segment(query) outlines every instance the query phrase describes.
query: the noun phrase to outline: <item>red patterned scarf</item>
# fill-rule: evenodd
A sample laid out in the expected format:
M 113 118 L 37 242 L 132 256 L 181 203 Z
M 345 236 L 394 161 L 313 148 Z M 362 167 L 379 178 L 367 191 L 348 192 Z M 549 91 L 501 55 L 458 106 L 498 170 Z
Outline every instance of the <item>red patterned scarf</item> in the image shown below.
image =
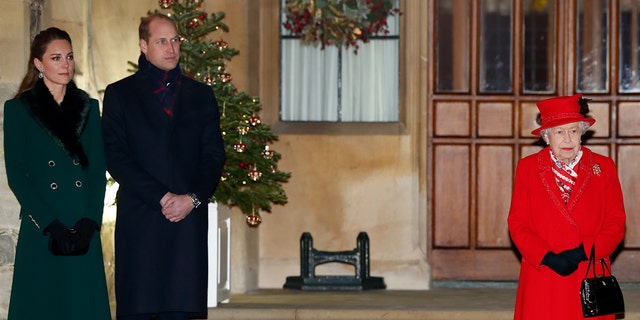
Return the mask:
M 578 152 L 576 158 L 572 160 L 568 165 L 558 159 L 550 148 L 550 154 L 551 160 L 553 164 L 552 169 L 556 183 L 560 190 L 564 204 L 568 203 L 570 196 L 578 176 L 577 171 L 577 167 L 581 158 L 583 153 L 581 149 Z
M 149 77 L 150 81 L 149 85 L 150 85 L 154 95 L 156 96 L 163 110 L 169 117 L 173 117 L 174 106 L 176 101 L 179 89 L 181 85 L 181 73 L 180 66 L 168 71 L 161 70 L 149 62 L 142 53 L 139 58 L 139 69 Z

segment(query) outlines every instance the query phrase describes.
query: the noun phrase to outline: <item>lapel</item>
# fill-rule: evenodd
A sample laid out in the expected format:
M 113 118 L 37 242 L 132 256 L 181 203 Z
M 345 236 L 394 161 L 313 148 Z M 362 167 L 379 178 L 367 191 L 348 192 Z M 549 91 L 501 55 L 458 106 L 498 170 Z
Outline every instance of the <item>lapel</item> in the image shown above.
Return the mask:
M 149 86 L 149 78 L 139 71 L 136 74 L 136 88 L 135 92 L 137 92 L 140 103 L 139 104 L 143 110 L 142 110 L 141 114 L 148 118 L 148 121 L 154 125 L 154 127 L 161 126 L 168 126 L 171 122 L 171 118 L 165 114 L 161 107 L 157 97 L 153 94 L 152 90 Z
M 586 188 L 589 184 L 593 176 L 593 154 L 589 149 L 582 147 L 583 155 L 578 171 L 578 176 L 568 204 L 569 211 L 572 211 L 575 207 L 578 201 L 582 196 Z
M 190 105 L 189 100 L 192 96 L 189 94 L 190 88 L 189 83 L 184 76 L 181 80 L 181 84 L 178 93 L 174 107 L 174 120 L 177 118 L 182 117 L 187 110 L 188 106 Z
M 582 147 L 583 155 L 578 170 L 578 177 L 570 198 L 569 203 L 565 205 L 561 197 L 561 193 L 555 181 L 554 175 L 552 171 L 552 164 L 549 155 L 549 147 L 547 147 L 538 153 L 538 157 L 539 177 L 548 195 L 556 208 L 567 221 L 572 225 L 578 229 L 578 226 L 572 217 L 571 213 L 575 207 L 578 201 L 582 196 L 586 188 L 590 183 L 593 173 L 592 167 L 594 166 L 593 161 L 593 153 L 587 148 Z

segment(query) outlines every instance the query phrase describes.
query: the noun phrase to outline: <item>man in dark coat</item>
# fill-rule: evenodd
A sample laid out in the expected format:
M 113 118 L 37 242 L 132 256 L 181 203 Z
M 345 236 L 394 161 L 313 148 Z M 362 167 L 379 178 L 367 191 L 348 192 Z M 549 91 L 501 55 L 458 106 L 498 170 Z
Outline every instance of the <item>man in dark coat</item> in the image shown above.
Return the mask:
M 118 319 L 127 320 L 207 318 L 207 202 L 217 186 L 225 159 L 218 106 L 211 88 L 182 75 L 178 64 L 181 41 L 174 24 L 166 15 L 154 14 L 142 20 L 139 28 L 141 55 L 139 59 L 139 70 L 133 75 L 107 86 L 104 99 L 103 132 L 108 172 L 118 183 L 115 241 L 115 277 L 117 312 Z

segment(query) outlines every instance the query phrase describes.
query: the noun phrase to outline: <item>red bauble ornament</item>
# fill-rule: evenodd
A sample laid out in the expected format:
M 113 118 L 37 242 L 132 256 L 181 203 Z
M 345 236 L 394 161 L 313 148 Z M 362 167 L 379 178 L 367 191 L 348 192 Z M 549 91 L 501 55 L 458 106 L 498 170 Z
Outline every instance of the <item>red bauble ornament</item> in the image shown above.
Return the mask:
M 215 41 L 214 44 L 218 46 L 219 47 L 221 48 L 219 49 L 223 49 L 228 47 L 228 43 L 222 40 L 217 40 L 219 41 Z
M 219 75 L 221 80 L 223 83 L 230 82 L 231 80 L 231 75 L 227 73 L 222 73 Z
M 159 0 L 159 4 L 161 8 L 166 9 L 167 9 L 172 6 L 175 2 L 175 0 Z
M 251 214 L 246 217 L 246 223 L 251 227 L 257 227 L 259 226 L 261 222 L 261 218 L 260 216 L 255 214 Z
M 249 171 L 248 176 L 254 181 L 256 181 L 260 179 L 262 175 L 262 172 L 259 171 L 254 168 L 254 169 Z
M 261 123 L 261 120 L 259 116 L 255 115 L 254 115 L 250 117 L 250 122 L 253 126 L 257 126 L 256 125 Z
M 273 157 L 274 153 L 273 151 L 269 150 L 269 146 L 267 144 L 262 152 L 263 157 L 266 159 L 271 159 Z

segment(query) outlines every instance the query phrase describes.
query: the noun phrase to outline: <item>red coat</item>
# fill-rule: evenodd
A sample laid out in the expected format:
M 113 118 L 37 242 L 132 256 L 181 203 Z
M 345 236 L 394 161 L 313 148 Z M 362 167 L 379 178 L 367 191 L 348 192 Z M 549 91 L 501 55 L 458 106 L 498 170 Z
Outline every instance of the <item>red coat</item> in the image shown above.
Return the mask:
M 559 319 L 564 320 L 583 319 L 579 295 L 580 282 L 585 276 L 587 261 L 580 263 L 578 270 L 569 276 L 562 277 L 546 266 L 541 266 L 541 261 L 548 251 L 558 252 L 577 247 L 583 242 L 587 257 L 592 246 L 596 244 L 596 258 L 608 258 L 623 238 L 626 219 L 621 188 L 615 165 L 611 159 L 595 153 L 584 147 L 582 159 L 579 164 L 577 181 L 567 205 L 563 202 L 552 172 L 548 146 L 536 154 L 520 159 L 516 170 L 515 181 L 508 221 L 509 230 L 513 241 L 522 256 L 520 275 L 517 293 L 514 319 Z M 611 316 L 591 319 L 615 319 Z

